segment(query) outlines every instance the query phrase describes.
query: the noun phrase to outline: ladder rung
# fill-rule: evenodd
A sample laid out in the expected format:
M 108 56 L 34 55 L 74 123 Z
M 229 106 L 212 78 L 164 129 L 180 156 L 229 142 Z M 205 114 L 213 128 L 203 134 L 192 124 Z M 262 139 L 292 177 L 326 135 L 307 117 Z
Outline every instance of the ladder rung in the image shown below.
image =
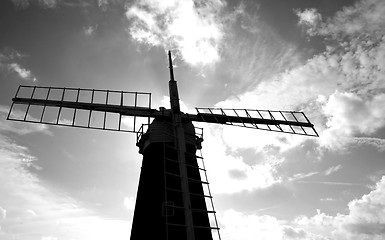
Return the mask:
M 168 161 L 174 162 L 179 164 L 180 162 L 174 159 L 169 158 L 165 157 L 164 159 Z
M 214 213 L 215 215 L 216 211 L 212 210 L 198 209 L 190 209 L 193 211 L 197 212 L 201 212 Z
M 203 181 L 191 178 L 188 178 L 189 181 L 202 183 L 203 184 L 210 184 L 207 182 Z
M 206 198 L 214 198 L 212 196 L 208 195 L 201 194 L 195 193 L 190 192 L 190 195 L 201 196 L 205 197 Z
M 181 176 L 180 175 L 167 172 L 164 172 L 165 174 L 176 177 L 180 178 Z
M 166 190 L 178 192 L 183 193 L 183 191 L 178 189 L 171 188 L 165 187 Z
M 187 227 L 187 225 L 183 224 L 170 223 L 166 223 L 166 225 L 176 226 L 181 227 Z
M 209 229 L 220 230 L 220 228 L 218 227 L 213 227 L 209 226 L 211 227 L 203 226 L 193 226 L 194 228 L 198 228 Z
M 200 166 L 189 165 L 191 164 L 186 164 L 187 167 L 196 168 L 203 171 L 205 171 L 207 170 L 199 167 Z

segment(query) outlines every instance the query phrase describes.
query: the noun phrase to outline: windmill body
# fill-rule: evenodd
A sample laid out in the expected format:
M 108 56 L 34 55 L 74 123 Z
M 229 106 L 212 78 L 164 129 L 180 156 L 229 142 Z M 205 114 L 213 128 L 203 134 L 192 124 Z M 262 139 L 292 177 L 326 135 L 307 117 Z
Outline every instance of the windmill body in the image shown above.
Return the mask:
M 169 80 L 170 109 L 161 108 L 157 110 L 151 108 L 151 93 L 71 88 L 44 87 L 34 86 L 20 86 L 16 94 L 7 118 L 9 120 L 76 127 L 137 133 L 137 145 L 143 158 L 131 233 L 131 240 L 151 239 L 156 235 L 157 239 L 172 240 L 177 239 L 196 240 L 210 240 L 220 238 L 213 202 L 202 157 L 196 154 L 200 151 L 203 134 L 196 131 L 193 122 L 202 122 L 231 125 L 256 129 L 311 136 L 319 136 L 312 125 L 303 112 L 289 111 L 278 111 L 246 109 L 196 108 L 197 115 L 180 112 L 179 96 L 176 82 L 174 77 L 170 51 L 169 54 L 170 82 Z M 148 105 L 142 107 L 139 103 L 142 98 L 147 99 Z M 128 120 L 132 121 L 130 127 L 125 127 L 123 123 Z M 127 104 L 127 99 L 133 100 Z

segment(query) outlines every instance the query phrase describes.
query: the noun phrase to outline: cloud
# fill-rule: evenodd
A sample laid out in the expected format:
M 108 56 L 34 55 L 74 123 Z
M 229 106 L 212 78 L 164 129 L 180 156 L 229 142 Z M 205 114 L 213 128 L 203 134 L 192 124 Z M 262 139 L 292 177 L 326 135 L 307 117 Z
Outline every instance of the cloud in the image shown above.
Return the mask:
M 277 240 L 282 239 L 283 234 L 281 228 L 279 221 L 274 217 L 265 215 L 261 216 L 255 215 L 247 215 L 237 211 L 230 209 L 231 210 L 226 210 L 223 214 L 218 216 L 219 222 L 221 229 L 221 236 L 223 239 L 236 240 L 248 240 L 253 239 L 268 240 Z
M 295 219 L 293 223 L 308 232 L 312 232 L 319 233 L 328 238 L 338 240 L 348 240 L 355 239 L 359 240 L 364 239 L 382 239 L 385 233 L 385 185 L 385 176 L 383 176 L 370 193 L 363 196 L 359 199 L 355 199 L 348 204 L 349 211 L 347 215 L 339 213 L 334 216 L 328 215 L 317 209 L 317 214 L 311 217 L 301 216 Z
M 365 0 L 361 1 L 358 1 L 355 5 L 347 7 L 337 13 L 334 17 L 329 19 L 325 22 L 321 24 L 317 29 L 314 29 L 311 34 L 316 35 L 331 36 L 335 38 L 342 38 L 345 36 L 361 36 L 367 34 L 377 34 L 375 31 L 382 28 L 383 29 L 385 25 L 385 2 L 381 0 Z
M 4 48 L 2 52 L 0 52 L 0 70 L 4 71 L 6 73 L 14 74 L 20 78 L 24 80 L 31 81 L 35 82 L 37 80 L 30 70 L 23 68 L 20 64 L 16 62 L 28 56 L 26 55 L 25 55 L 11 48 Z
M 24 80 L 27 80 L 35 82 L 36 81 L 36 77 L 33 76 L 31 72 L 31 71 L 21 67 L 18 63 L 12 63 L 8 65 L 10 71 L 12 71 L 18 74 L 18 76 Z
M 229 240 L 252 240 L 256 239 L 261 240 L 295 240 L 293 239 L 302 240 L 330 240 L 329 238 L 325 237 L 321 234 L 315 233 L 301 228 L 301 226 L 291 226 L 292 223 L 280 220 L 272 216 L 267 215 L 245 214 L 232 209 L 231 208 L 218 216 L 219 223 L 221 230 L 221 238 Z
M 7 216 L 6 212 L 7 214 L 7 210 L 0 206 L 0 210 L 1 216 L 2 219 L 6 219 L 6 214 Z
M 326 170 L 325 171 L 325 175 L 327 175 L 327 176 L 340 170 L 341 168 L 342 170 L 342 165 L 335 165 L 337 166 L 333 166 L 329 168 Z
M 53 8 L 57 6 L 58 0 L 40 0 L 36 1 L 28 0 L 12 0 L 12 1 L 15 6 L 16 7 L 21 9 L 25 9 L 29 7 L 31 3 L 32 4 L 36 4 L 37 3 L 40 7 L 49 8 Z
M 385 125 L 385 110 L 383 107 L 385 104 L 385 94 L 380 94 L 375 96 L 371 99 L 366 99 L 355 94 L 351 93 L 341 93 L 337 92 L 330 96 L 328 101 L 323 108 L 324 113 L 328 117 L 328 121 L 326 122 L 327 128 L 324 132 L 321 138 L 321 144 L 330 148 L 335 147 L 342 147 L 342 145 L 350 141 L 350 138 L 358 134 L 370 135 Z
M 123 219 L 113 219 L 105 217 L 94 211 L 83 207 L 83 204 L 68 195 L 68 193 L 60 191 L 57 187 L 47 183 L 40 179 L 38 175 L 31 170 L 31 160 L 34 165 L 38 160 L 35 156 L 31 155 L 27 147 L 17 144 L 15 141 L 0 134 L 0 181 L 7 184 L 0 184 L 1 206 L 1 214 L 2 214 L 0 235 L 2 239 L 18 239 L 22 240 L 37 239 L 70 239 L 99 240 L 112 238 L 121 240 L 126 239 L 130 231 L 130 222 Z M 24 159 L 30 159 L 26 163 Z
M 257 84 L 246 92 L 231 97 L 217 104 L 220 107 L 244 108 L 280 110 L 303 110 L 321 135 L 317 141 L 320 147 L 339 151 L 349 145 L 355 137 L 369 137 L 385 126 L 384 96 L 385 90 L 385 83 L 382 78 L 385 74 L 385 31 L 383 18 L 384 2 L 371 0 L 361 2 L 351 7 L 344 8 L 326 21 L 315 24 L 323 18 L 314 10 L 297 11 L 303 24 L 308 23 L 314 25 L 314 32 L 328 39 L 325 51 L 314 56 L 303 62 L 297 62 L 297 66 L 288 69 L 263 80 L 256 79 Z M 240 131 L 224 136 L 224 141 L 234 150 L 245 148 L 263 149 L 269 146 L 277 146 L 281 151 L 300 146 L 310 138 L 301 138 L 296 136 L 270 135 L 261 134 L 263 141 L 248 135 L 238 135 Z M 366 29 L 361 31 L 351 29 L 349 22 L 362 27 L 354 29 Z
M 128 210 L 132 210 L 130 211 L 134 210 L 135 206 L 135 198 L 133 197 L 125 197 L 124 200 L 124 205 L 127 209 Z
M 327 214 L 316 208 L 316 214 L 310 217 L 302 215 L 290 220 L 284 221 L 272 216 L 267 215 L 247 214 L 230 209 L 218 214 L 218 219 L 221 230 L 221 236 L 226 239 L 232 240 L 239 239 L 275 239 L 324 240 L 367 240 L 371 239 L 378 240 L 382 239 L 385 233 L 385 175 L 376 184 L 369 193 L 348 203 L 348 214 L 337 213 L 335 216 Z M 333 199 L 325 199 L 330 202 Z
M 88 27 L 84 29 L 84 34 L 87 36 L 92 36 L 97 28 L 98 28 L 98 25 L 94 25 L 96 26 L 88 26 Z
M 20 135 L 30 134 L 36 132 L 41 132 L 52 136 L 52 132 L 50 132 L 48 127 L 47 125 L 39 124 L 26 124 L 21 122 L 11 121 L 6 120 L 10 107 L 0 105 L 0 132 L 11 132 L 16 133 Z M 24 116 L 25 113 L 22 112 L 14 109 L 12 112 L 13 112 L 13 116 L 18 119 L 24 119 L 20 116 Z
M 373 235 L 384 236 L 385 234 L 385 176 L 383 176 L 381 180 L 377 182 L 375 187 L 369 194 L 365 195 L 360 199 L 353 200 L 349 204 L 349 214 L 344 222 L 343 227 L 349 232 L 355 234 Z
M 385 151 L 385 139 L 368 137 L 356 137 L 351 140 L 352 145 L 353 144 L 362 145 L 366 145 L 373 146 L 379 150 L 377 151 Z
M 320 13 L 318 13 L 317 9 L 313 8 L 309 9 L 306 9 L 302 11 L 299 9 L 295 9 L 294 11 L 295 13 L 298 17 L 299 18 L 298 25 L 306 27 L 308 29 L 308 33 L 310 33 L 321 23 L 322 19 L 322 17 Z
M 192 65 L 209 65 L 220 60 L 220 45 L 224 35 L 222 23 L 218 18 L 218 14 L 225 5 L 225 3 L 219 0 L 203 1 L 195 1 L 188 0 L 178 1 L 142 0 L 136 2 L 127 8 L 126 17 L 130 21 L 129 32 L 131 36 L 134 40 L 151 46 L 159 46 L 167 50 L 176 49 L 184 61 Z
M 250 191 L 257 189 L 266 188 L 282 181 L 281 178 L 276 176 L 276 168 L 280 163 L 281 160 L 272 156 L 265 160 L 259 163 L 245 163 L 245 161 L 242 157 L 231 155 L 221 136 L 222 128 L 221 126 L 210 125 L 209 127 L 205 126 L 203 146 L 203 150 L 205 161 L 205 165 L 208 172 L 208 178 L 212 192 L 216 194 L 224 193 L 231 194 L 244 191 Z M 215 149 L 215 151 L 204 151 L 207 147 L 211 149 Z M 201 125 L 195 123 L 196 127 L 200 127 Z M 235 128 L 230 126 L 229 126 L 229 128 Z
M 289 177 L 289 181 L 295 181 L 310 177 L 316 175 L 320 173 L 318 172 L 311 172 L 307 173 L 302 173 L 294 174 L 294 176 L 290 178 Z

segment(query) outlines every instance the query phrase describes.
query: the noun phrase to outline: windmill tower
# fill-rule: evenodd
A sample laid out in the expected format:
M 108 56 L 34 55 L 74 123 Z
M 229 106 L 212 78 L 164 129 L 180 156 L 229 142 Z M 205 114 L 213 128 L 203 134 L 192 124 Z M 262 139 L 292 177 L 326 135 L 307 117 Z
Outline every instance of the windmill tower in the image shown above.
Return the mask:
M 151 239 L 155 235 L 158 239 L 167 240 L 194 239 L 205 240 L 220 239 L 219 231 L 202 156 L 196 153 L 200 151 L 203 138 L 202 129 L 195 128 L 192 122 L 203 122 L 230 125 L 263 130 L 311 136 L 318 136 L 314 127 L 303 112 L 244 109 L 196 108 L 197 114 L 184 113 L 180 111 L 179 97 L 177 83 L 174 78 L 172 61 L 170 51 L 168 55 L 169 61 L 170 79 L 169 83 L 170 109 L 161 108 L 157 110 L 151 108 L 151 94 L 142 92 L 130 92 L 109 90 L 31 86 L 19 86 L 7 118 L 8 120 L 95 129 L 136 133 L 139 153 L 143 154 L 143 159 L 131 232 L 131 240 Z

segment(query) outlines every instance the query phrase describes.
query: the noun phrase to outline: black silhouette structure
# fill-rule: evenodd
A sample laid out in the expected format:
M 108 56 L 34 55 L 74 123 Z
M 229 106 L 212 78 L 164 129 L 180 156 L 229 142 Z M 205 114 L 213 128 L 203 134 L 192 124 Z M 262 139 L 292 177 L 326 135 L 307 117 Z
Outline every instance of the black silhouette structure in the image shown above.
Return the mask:
M 205 240 L 220 239 L 220 235 L 211 194 L 204 164 L 200 151 L 203 138 L 203 129 L 193 127 L 192 122 L 202 122 L 231 125 L 256 129 L 311 136 L 318 136 L 314 127 L 303 112 L 293 111 L 280 111 L 245 109 L 201 108 L 196 108 L 197 114 L 182 113 L 180 109 L 179 96 L 176 82 L 174 78 L 171 52 L 168 53 L 170 77 L 169 85 L 170 109 L 161 108 L 157 110 L 151 108 L 151 94 L 143 92 L 133 92 L 93 89 L 51 87 L 31 86 L 19 86 L 7 118 L 9 120 L 75 127 L 136 133 L 139 153 L 143 154 L 143 159 L 131 233 L 131 240 L 153 239 L 153 235 L 162 240 Z

